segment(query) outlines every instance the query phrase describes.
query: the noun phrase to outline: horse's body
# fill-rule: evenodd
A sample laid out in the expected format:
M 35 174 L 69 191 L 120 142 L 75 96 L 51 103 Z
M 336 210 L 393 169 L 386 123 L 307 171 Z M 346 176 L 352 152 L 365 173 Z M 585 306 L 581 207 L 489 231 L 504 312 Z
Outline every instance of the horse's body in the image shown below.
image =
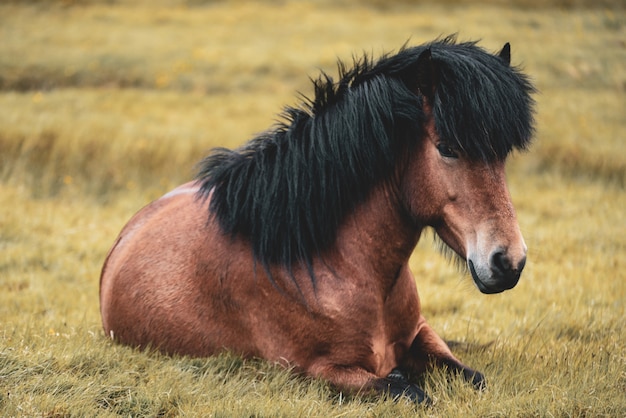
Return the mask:
M 134 346 L 153 346 L 165 352 L 204 357 L 224 350 L 279 362 L 308 374 L 327 379 L 341 389 L 387 391 L 422 399 L 423 394 L 397 371 L 423 372 L 429 363 L 444 364 L 479 386 L 484 377 L 461 363 L 425 321 L 408 260 L 424 228 L 431 225 L 443 241 L 467 263 L 476 284 L 483 293 L 497 293 L 515 286 L 524 265 L 526 248 L 517 225 L 504 177 L 504 159 L 513 147 L 524 148 L 532 133 L 531 85 L 508 64 L 508 44 L 498 56 L 490 55 L 470 44 L 455 45 L 449 40 L 403 51 L 374 65 L 365 62 L 352 72 L 342 73 L 344 85 L 319 82 L 309 111 L 290 109 L 291 124 L 260 137 L 239 151 L 217 151 L 205 161 L 199 179 L 175 189 L 136 214 L 124 228 L 106 260 L 101 276 L 101 308 L 105 332 L 115 339 Z M 463 139 L 464 133 L 440 115 L 446 92 L 446 53 L 486 61 L 519 84 L 512 93 L 513 108 L 494 109 L 495 113 L 513 110 L 518 114 L 497 114 L 476 128 L 484 133 L 475 144 Z M 502 130 L 513 138 L 502 139 L 496 121 L 517 127 Z M 372 91 L 387 94 L 386 101 L 367 97 Z M 388 109 L 403 106 L 403 120 Z M 404 68 L 396 61 L 404 53 Z M 350 124 L 358 134 L 350 138 Z M 397 72 L 398 79 L 385 84 Z M 407 101 L 416 107 L 406 110 Z M 415 81 L 403 79 L 413 74 Z

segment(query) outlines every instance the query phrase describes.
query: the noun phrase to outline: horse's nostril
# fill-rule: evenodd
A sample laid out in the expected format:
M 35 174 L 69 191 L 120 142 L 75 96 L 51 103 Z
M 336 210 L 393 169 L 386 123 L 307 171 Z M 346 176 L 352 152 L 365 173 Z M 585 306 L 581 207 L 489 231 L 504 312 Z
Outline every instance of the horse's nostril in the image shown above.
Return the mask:
M 509 257 L 505 251 L 495 251 L 490 258 L 490 264 L 494 279 L 498 281 L 501 286 L 505 289 L 509 289 L 515 286 L 519 280 L 521 272 L 525 265 L 526 259 L 525 255 L 520 261 L 515 262 Z
M 503 251 L 497 251 L 492 254 L 491 259 L 491 265 L 493 270 L 501 275 L 504 275 L 510 272 L 512 266 L 510 260 Z

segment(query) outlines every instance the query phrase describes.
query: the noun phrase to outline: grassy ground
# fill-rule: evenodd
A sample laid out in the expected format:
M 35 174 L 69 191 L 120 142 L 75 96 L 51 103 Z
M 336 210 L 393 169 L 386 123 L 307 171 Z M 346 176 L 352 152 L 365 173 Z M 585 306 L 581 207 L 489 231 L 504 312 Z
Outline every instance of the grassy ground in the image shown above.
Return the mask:
M 414 6 L 405 1 L 393 8 L 373 0 L 362 4 L 349 2 L 207 2 L 193 0 L 148 2 L 64 1 L 17 2 L 0 4 L 0 404 L 1 416 L 417 416 L 626 416 L 626 211 L 626 14 L 617 2 L 604 2 L 607 8 L 591 7 L 531 9 L 532 1 L 518 2 L 523 7 L 503 8 L 495 1 L 480 4 L 446 1 L 444 6 Z M 429 238 L 421 241 L 411 262 L 429 321 L 445 339 L 461 342 L 454 350 L 467 363 L 488 375 L 490 389 L 478 394 L 458 380 L 448 381 L 439 370 L 427 375 L 423 383 L 436 403 L 430 408 L 338 394 L 322 382 L 297 377 L 262 361 L 246 361 L 227 355 L 206 359 L 175 358 L 140 352 L 111 343 L 102 335 L 98 306 L 98 278 L 104 255 L 124 223 L 139 207 L 192 176 L 194 164 L 214 145 L 235 146 L 272 124 L 282 105 L 295 103 L 295 91 L 310 93 L 308 78 L 321 68 L 333 72 L 336 56 L 349 61 L 353 53 L 367 51 L 375 54 L 397 48 L 409 38 L 417 44 L 456 31 L 464 39 L 483 38 L 482 45 L 494 51 L 510 40 L 514 64 L 521 64 L 539 85 L 537 142 L 530 153 L 516 156 L 509 167 L 511 190 L 529 250 L 529 264 L 517 288 L 498 296 L 483 296 L 432 249 Z

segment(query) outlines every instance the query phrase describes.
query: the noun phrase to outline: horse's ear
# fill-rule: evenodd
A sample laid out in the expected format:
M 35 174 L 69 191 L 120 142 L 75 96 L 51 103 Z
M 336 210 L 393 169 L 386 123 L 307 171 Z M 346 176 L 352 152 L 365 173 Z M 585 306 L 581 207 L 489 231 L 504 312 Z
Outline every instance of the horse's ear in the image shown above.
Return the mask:
M 430 47 L 420 54 L 416 62 L 416 86 L 419 92 L 429 99 L 433 99 L 436 87 L 436 75 L 435 66 L 432 57 L 432 53 Z
M 508 66 L 510 65 L 511 58 L 510 43 L 506 42 L 499 54 L 498 55 L 501 60 Z

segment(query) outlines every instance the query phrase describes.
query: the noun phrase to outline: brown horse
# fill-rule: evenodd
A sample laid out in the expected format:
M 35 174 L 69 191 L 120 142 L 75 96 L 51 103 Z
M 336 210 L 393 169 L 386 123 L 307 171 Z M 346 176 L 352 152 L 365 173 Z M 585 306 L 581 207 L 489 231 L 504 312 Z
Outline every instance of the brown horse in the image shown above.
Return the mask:
M 155 347 L 167 353 L 206 357 L 224 350 L 281 363 L 309 375 L 326 379 L 341 390 L 378 392 L 424 400 L 425 394 L 405 377 L 442 364 L 479 387 L 485 383 L 483 375 L 461 363 L 422 316 L 414 277 L 407 264 L 424 228 L 431 226 L 441 240 L 463 260 L 480 292 L 489 294 L 511 289 L 517 284 L 526 260 L 526 250 L 505 180 L 505 159 L 513 149 L 526 149 L 533 134 L 533 87 L 521 72 L 510 65 L 510 45 L 494 56 L 472 43 L 457 43 L 452 37 L 387 55 L 375 62 L 365 57 L 348 69 L 340 62 L 338 83 L 325 74 L 314 82 L 315 97 L 296 108 L 286 108 L 285 121 L 237 150 L 217 149 L 201 163 L 198 178 L 166 194 L 137 213 L 124 228 L 107 257 L 102 271 L 100 297 L 104 331 L 117 341 L 137 347 Z

